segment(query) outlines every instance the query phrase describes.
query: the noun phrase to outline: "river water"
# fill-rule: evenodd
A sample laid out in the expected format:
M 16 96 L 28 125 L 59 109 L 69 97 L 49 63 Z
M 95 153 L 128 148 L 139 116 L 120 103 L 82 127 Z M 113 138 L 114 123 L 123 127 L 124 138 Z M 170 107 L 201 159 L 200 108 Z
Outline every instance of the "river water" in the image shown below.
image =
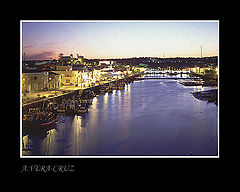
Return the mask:
M 130 84 L 126 85 L 124 90 L 118 90 L 111 93 L 101 94 L 94 98 L 87 114 L 83 115 L 67 116 L 61 115 L 58 117 L 59 121 L 56 128 L 49 131 L 43 136 L 34 136 L 28 135 L 23 137 L 23 149 L 31 149 L 22 151 L 22 156 L 218 156 L 218 109 L 217 105 L 196 99 L 191 93 L 195 91 L 202 91 L 214 88 L 198 86 L 184 86 L 179 84 L 178 80 L 170 79 L 155 79 L 153 80 L 146 80 L 136 81 Z

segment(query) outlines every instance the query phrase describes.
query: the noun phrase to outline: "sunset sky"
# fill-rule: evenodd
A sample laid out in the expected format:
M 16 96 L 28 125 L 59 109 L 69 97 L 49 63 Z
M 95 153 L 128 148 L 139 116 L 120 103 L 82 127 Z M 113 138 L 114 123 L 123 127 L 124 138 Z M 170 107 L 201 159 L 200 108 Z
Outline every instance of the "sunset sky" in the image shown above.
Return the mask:
M 22 28 L 22 56 L 25 52 L 25 59 L 58 59 L 58 54 L 70 55 L 72 53 L 75 58 L 77 53 L 89 59 L 139 57 L 171 57 L 200 57 L 201 52 L 199 47 L 203 47 L 203 56 L 217 56 L 219 43 L 218 25 L 217 21 L 149 21 L 146 20 L 142 21 L 76 21 L 67 22 L 65 21 L 23 21 L 21 22 Z

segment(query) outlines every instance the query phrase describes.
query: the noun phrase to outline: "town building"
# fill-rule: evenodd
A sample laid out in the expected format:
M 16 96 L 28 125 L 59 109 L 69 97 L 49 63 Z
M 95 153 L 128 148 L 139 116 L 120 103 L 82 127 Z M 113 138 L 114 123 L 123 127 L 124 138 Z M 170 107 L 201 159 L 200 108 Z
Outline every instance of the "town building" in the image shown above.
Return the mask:
M 28 92 L 40 90 L 46 87 L 47 87 L 48 83 L 48 72 L 39 72 L 37 73 L 22 73 L 22 92 Z
M 75 85 L 77 86 L 80 82 L 81 80 L 78 74 L 78 71 L 67 70 L 63 71 L 65 70 L 61 71 L 55 71 L 53 72 L 59 75 L 61 80 L 61 84 L 62 86 Z
M 59 74 L 52 72 L 37 72 L 33 73 L 22 73 L 22 92 L 29 92 L 38 91 L 46 89 L 48 90 L 52 89 L 56 89 L 60 87 L 61 87 L 61 77 Z
M 56 66 L 56 71 L 72 71 L 72 66 L 68 65 L 64 66 Z
M 140 72 L 144 72 L 147 68 L 143 66 L 138 66 L 133 69 Z
M 98 76 L 97 71 L 94 72 L 94 70 L 91 71 L 86 67 L 78 65 L 75 65 L 71 66 L 57 66 L 56 71 L 53 72 L 56 73 L 60 75 L 61 77 L 61 85 L 64 86 L 73 86 L 77 87 L 78 86 L 85 87 L 89 85 L 93 80 L 95 76 L 95 80 Z
M 58 65 L 67 65 L 71 64 L 71 63 L 73 60 L 73 54 L 68 55 L 70 56 L 66 55 L 66 56 L 61 53 L 59 55 L 59 60 Z
M 203 76 L 206 72 L 207 71 L 211 70 L 211 68 L 209 67 L 191 67 L 193 68 L 188 68 L 189 71 L 197 74 L 202 74 Z
M 61 87 L 61 81 L 62 83 L 61 75 L 51 71 L 48 73 L 48 85 L 47 83 L 48 89 L 52 90 L 50 89 L 57 89 Z

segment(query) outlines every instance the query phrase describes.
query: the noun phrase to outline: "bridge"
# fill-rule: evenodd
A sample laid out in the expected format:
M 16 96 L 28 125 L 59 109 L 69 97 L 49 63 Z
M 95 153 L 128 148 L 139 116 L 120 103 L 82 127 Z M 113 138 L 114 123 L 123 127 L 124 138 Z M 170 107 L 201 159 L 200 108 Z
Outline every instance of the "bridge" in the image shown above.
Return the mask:
M 159 79 L 170 79 L 177 80 L 182 79 L 195 80 L 193 79 L 201 80 L 201 78 L 199 77 L 159 77 L 155 76 L 157 77 L 145 76 L 143 77 L 139 77 L 138 80 L 144 80 Z
M 143 72 L 145 73 L 143 74 L 188 74 L 191 72 L 188 70 L 147 70 Z
M 172 79 L 176 80 L 181 79 L 191 79 L 189 80 L 193 79 L 192 80 L 196 79 L 200 80 L 202 78 L 198 77 L 155 77 L 146 76 L 142 77 L 139 77 L 138 80 L 154 79 Z
M 181 79 L 193 79 L 191 80 L 197 79 L 201 79 L 198 77 L 192 77 L 188 74 L 192 73 L 188 70 L 147 70 L 145 71 L 144 72 L 144 76 L 140 78 L 139 79 L 139 80 L 144 79 L 176 79 L 174 80 Z

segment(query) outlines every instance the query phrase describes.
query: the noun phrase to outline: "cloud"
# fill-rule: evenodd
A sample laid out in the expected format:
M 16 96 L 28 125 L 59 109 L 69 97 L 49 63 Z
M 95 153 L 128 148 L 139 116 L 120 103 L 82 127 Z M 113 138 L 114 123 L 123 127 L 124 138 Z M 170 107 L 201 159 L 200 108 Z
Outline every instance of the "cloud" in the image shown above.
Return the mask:
M 29 45 L 27 46 L 23 46 L 23 49 L 26 49 L 34 47 L 34 45 Z
M 89 42 L 85 41 L 82 41 L 74 43 L 76 45 L 85 45 Z
M 54 51 L 41 51 L 41 52 L 36 54 L 26 55 L 26 59 L 34 59 L 38 60 L 47 59 L 53 58 L 56 54 L 56 52 Z

